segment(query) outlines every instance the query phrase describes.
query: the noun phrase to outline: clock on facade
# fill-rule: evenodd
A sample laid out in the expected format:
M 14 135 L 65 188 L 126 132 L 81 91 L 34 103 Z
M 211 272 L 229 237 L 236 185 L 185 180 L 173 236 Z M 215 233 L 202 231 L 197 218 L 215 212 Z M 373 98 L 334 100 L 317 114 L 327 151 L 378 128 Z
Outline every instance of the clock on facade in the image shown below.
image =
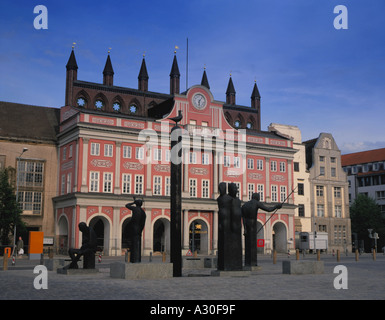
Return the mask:
M 203 110 L 206 106 L 207 102 L 205 96 L 199 93 L 198 93 L 193 96 L 193 104 L 195 108 L 199 110 Z

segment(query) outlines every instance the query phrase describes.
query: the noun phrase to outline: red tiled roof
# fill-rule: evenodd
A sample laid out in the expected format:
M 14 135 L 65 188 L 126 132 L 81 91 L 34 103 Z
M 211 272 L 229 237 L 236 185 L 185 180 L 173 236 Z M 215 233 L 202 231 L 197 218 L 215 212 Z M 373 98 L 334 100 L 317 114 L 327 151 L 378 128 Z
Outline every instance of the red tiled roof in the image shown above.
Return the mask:
M 372 162 L 385 161 L 385 148 L 380 148 L 382 149 L 377 149 L 373 150 L 365 151 L 354 153 L 349 154 L 341 155 L 341 162 L 343 167 L 352 165 L 368 163 Z

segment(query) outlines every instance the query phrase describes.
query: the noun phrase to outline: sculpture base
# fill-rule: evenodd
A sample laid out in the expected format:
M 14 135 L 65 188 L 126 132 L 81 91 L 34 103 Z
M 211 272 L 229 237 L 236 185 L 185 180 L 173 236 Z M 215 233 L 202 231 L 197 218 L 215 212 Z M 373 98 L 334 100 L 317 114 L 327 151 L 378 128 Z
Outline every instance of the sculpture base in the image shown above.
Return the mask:
M 251 270 L 247 270 L 229 271 L 218 270 L 215 270 L 211 271 L 211 276 L 230 277 L 247 277 L 251 275 Z
M 110 277 L 114 278 L 127 279 L 158 279 L 173 278 L 173 263 L 130 263 L 116 262 L 111 264 L 110 265 Z
M 244 265 L 243 270 L 248 271 L 259 271 L 263 268 L 260 266 L 245 266 Z
M 324 262 L 322 261 L 306 261 L 296 260 L 294 261 L 282 261 L 282 273 L 285 274 L 323 274 L 324 272 Z
M 95 274 L 99 272 L 99 270 L 97 269 L 74 269 L 62 268 L 58 268 L 57 271 L 58 274 L 73 275 L 86 275 Z

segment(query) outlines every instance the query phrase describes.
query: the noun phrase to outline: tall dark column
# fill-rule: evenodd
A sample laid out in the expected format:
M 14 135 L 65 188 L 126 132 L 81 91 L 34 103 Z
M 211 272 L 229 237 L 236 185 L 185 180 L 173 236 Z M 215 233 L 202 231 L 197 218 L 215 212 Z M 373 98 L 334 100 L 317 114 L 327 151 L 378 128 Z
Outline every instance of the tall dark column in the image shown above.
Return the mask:
M 177 124 L 181 119 L 181 114 L 177 117 L 171 120 L 177 122 L 171 131 L 171 195 L 170 199 L 171 213 L 171 261 L 173 264 L 173 277 L 182 277 L 182 264 L 181 241 L 181 222 L 182 186 L 181 176 L 182 164 L 182 130 Z

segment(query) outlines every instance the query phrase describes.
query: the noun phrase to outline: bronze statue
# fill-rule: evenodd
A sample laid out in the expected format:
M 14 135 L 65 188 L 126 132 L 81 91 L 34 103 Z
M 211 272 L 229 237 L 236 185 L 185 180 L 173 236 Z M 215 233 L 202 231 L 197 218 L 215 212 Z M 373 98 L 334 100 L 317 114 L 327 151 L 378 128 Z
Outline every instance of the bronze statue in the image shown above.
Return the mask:
M 233 182 L 228 185 L 229 194 L 226 194 L 226 183 L 222 182 L 219 185 L 219 189 L 220 195 L 217 199 L 218 207 L 218 262 L 217 266 L 218 270 L 231 271 L 242 270 L 242 254 L 241 231 L 241 202 L 237 196 L 237 187 Z
M 218 187 L 220 195 L 217 199 L 218 207 L 218 257 L 217 266 L 218 270 L 226 270 L 229 265 L 229 245 L 228 243 L 230 239 L 226 236 L 230 233 L 230 210 L 232 199 L 226 192 L 226 182 L 221 182 Z
M 278 204 L 272 207 L 267 207 L 264 203 L 260 202 L 260 197 L 258 193 L 253 193 L 251 200 L 245 203 L 242 207 L 242 215 L 244 228 L 245 244 L 245 265 L 248 266 L 256 265 L 257 259 L 257 220 L 258 208 L 268 212 L 271 212 L 282 207 L 282 204 Z
M 146 216 L 145 211 L 141 208 L 143 203 L 142 200 L 138 200 L 134 198 L 134 202 L 126 204 L 126 208 L 132 211 L 132 216 L 128 226 L 128 231 L 130 240 L 130 263 L 136 263 L 141 262 L 141 244 L 142 232 L 144 228 L 145 224 Z
M 83 260 L 83 269 L 95 269 L 95 254 L 97 247 L 97 237 L 95 232 L 92 227 L 88 227 L 85 222 L 80 222 L 78 226 L 80 231 L 82 232 L 82 245 L 80 249 L 70 248 L 69 251 L 69 255 L 71 259 L 71 263 L 64 268 L 71 269 L 78 269 L 77 263 L 83 255 L 84 262 Z

